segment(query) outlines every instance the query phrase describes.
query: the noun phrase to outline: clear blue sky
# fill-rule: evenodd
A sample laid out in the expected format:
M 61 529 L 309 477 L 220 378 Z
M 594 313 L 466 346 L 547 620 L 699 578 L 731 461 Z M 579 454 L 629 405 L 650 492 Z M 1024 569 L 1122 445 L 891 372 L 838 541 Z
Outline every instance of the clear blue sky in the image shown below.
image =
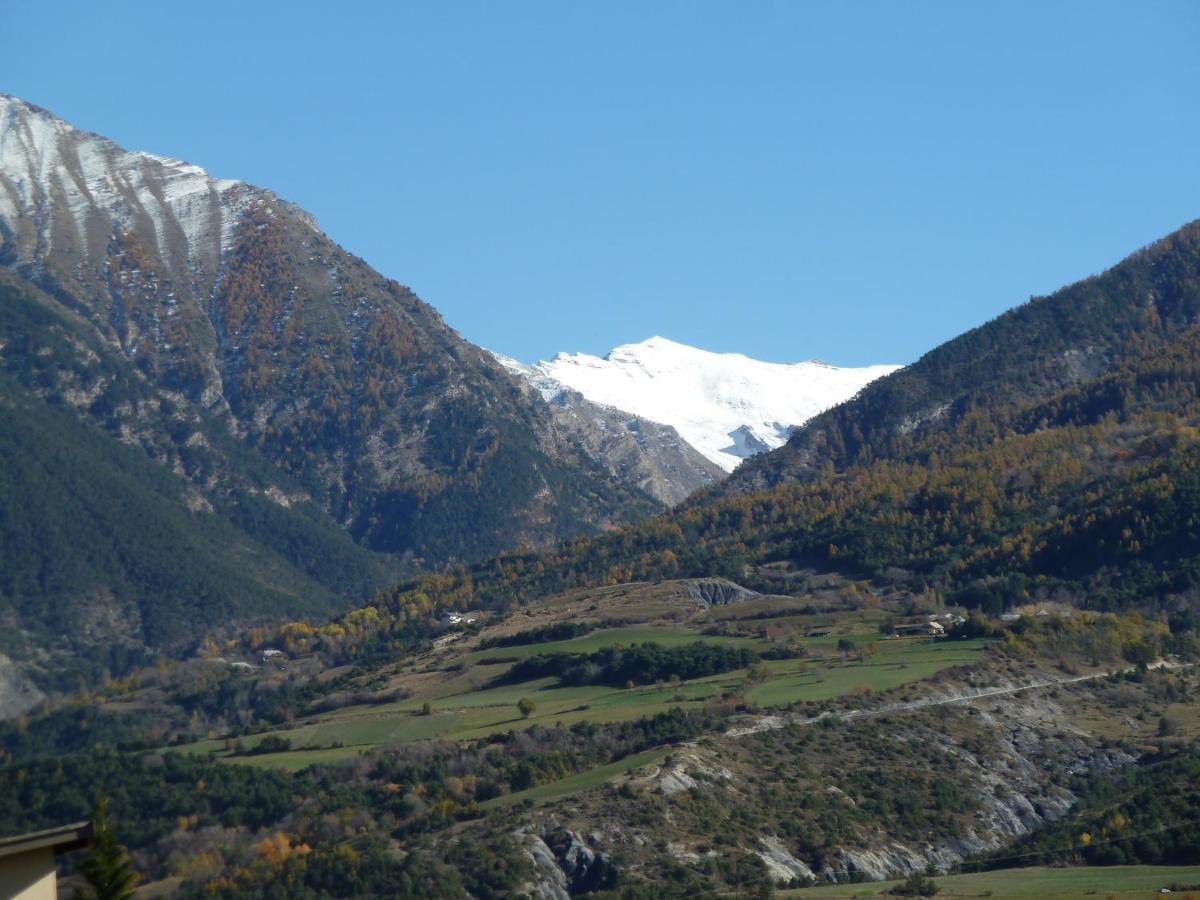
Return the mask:
M 652 335 L 781 361 L 818 357 L 840 364 L 911 361 L 932 346 L 1020 302 L 1100 270 L 1200 214 L 1200 2 L 725 2 L 230 3 L 46 2 L 10 0 L 0 32 L 0 87 L 127 146 L 186 158 L 215 174 L 268 186 L 314 213 L 333 239 L 420 293 L 469 339 L 530 361 L 562 349 L 598 352 Z

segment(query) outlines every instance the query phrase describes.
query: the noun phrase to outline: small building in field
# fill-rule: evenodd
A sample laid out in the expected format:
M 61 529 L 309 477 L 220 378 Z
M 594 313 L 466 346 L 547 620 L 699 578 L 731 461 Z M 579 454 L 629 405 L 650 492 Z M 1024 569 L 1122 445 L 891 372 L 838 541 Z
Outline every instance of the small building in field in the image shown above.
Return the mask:
M 91 822 L 81 822 L 59 828 L 0 838 L 0 897 L 16 900 L 56 900 L 58 894 L 57 883 L 56 856 L 89 846 L 92 838 Z
M 932 637 L 943 636 L 945 633 L 945 628 L 940 622 L 927 622 L 901 623 L 893 626 L 892 631 L 893 635 L 927 635 Z

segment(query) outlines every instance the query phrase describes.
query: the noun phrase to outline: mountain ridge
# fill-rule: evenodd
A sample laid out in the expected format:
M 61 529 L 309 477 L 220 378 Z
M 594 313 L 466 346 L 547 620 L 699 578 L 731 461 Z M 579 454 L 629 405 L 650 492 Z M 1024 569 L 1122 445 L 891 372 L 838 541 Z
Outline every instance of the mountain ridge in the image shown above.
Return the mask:
M 0 370 L 7 374 L 3 398 L 31 422 L 75 417 L 77 440 L 106 444 L 95 462 L 130 448 L 177 480 L 169 486 L 140 465 L 133 479 L 163 487 L 145 495 L 143 520 L 118 536 L 133 547 L 138 526 L 201 542 L 210 562 L 187 581 L 192 596 L 206 596 L 231 626 L 304 614 L 327 614 L 364 598 L 381 580 L 333 574 L 351 558 L 362 572 L 411 572 L 480 558 L 519 545 L 546 547 L 580 532 L 607 528 L 661 508 L 650 496 L 593 458 L 578 436 L 560 427 L 549 408 L 482 350 L 464 341 L 427 302 L 334 243 L 309 214 L 271 192 L 237 180 L 212 178 L 199 165 L 127 149 L 7 94 L 0 97 L 0 287 L 6 299 L 0 334 Z M 153 567 L 124 552 L 81 563 L 76 583 L 23 582 L 0 591 L 0 616 L 27 639 L 14 649 L 33 657 L 49 636 L 67 648 L 39 671 L 71 671 L 70 653 L 105 652 L 112 635 L 68 614 L 57 636 L 44 620 L 49 611 L 91 609 L 104 620 L 126 619 L 135 625 L 117 643 L 175 652 L 212 623 L 204 616 L 181 615 L 191 598 L 156 587 L 163 572 L 186 561 L 166 547 Z M 15 572 L 37 572 L 47 559 L 75 557 L 64 529 L 27 541 L 27 521 L 0 509 L 0 551 Z M 265 585 L 243 597 L 200 535 L 217 521 L 229 544 L 248 547 L 270 566 L 245 572 Z M 82 456 L 36 458 L 32 447 L 15 449 L 41 480 L 56 477 L 34 463 L 58 464 L 63 484 L 78 478 Z M 79 514 L 60 521 L 100 522 Z
M 497 608 L 587 587 L 657 579 L 725 576 L 762 592 L 790 592 L 794 572 L 813 570 L 855 579 L 877 579 L 996 613 L 1026 601 L 1059 599 L 1093 609 L 1134 609 L 1151 616 L 1185 615 L 1194 605 L 1200 570 L 1197 564 L 1197 378 L 1200 356 L 1200 227 L 1197 221 L 1127 257 L 1103 275 L 1077 282 L 948 342 L 803 427 L 786 447 L 751 460 L 727 481 L 697 493 L 671 512 L 602 535 L 576 539 L 548 553 L 510 556 L 470 570 L 437 596 L 453 597 L 468 584 L 473 602 Z M 959 402 L 926 422 L 913 422 L 913 411 L 927 408 L 929 395 L 913 388 L 930 379 Z M 426 586 L 410 582 L 386 593 L 397 604 Z
M 608 523 L 606 507 L 643 502 L 616 484 L 568 437 L 557 433 L 545 409 L 523 396 L 489 355 L 467 343 L 410 290 L 382 276 L 329 240 L 311 216 L 267 190 L 229 179 L 215 180 L 197 165 L 121 148 L 107 139 L 75 129 L 49 112 L 4 94 L 0 104 L 0 261 L 76 312 L 147 376 L 225 421 L 230 430 L 301 481 L 342 525 L 375 549 L 401 552 L 486 553 L 512 525 L 498 526 L 476 551 L 454 537 L 453 548 L 418 547 L 382 520 L 413 516 L 444 492 L 446 469 L 479 468 L 488 458 L 446 443 L 479 441 L 504 455 L 506 442 L 463 431 L 492 428 L 491 421 L 510 421 L 509 441 L 527 444 L 517 454 L 579 473 L 581 493 L 564 481 L 556 491 L 574 492 L 598 524 Z M 561 518 L 557 537 L 582 525 L 575 513 L 554 513 L 555 490 L 543 498 L 538 486 L 549 472 L 531 470 L 524 501 L 535 504 L 532 521 Z M 539 525 L 518 532 L 520 540 L 541 544 L 550 539 Z M 411 499 L 383 496 L 405 481 L 419 488 Z M 454 408 L 455 427 L 441 420 Z
M 728 473 L 753 454 L 781 446 L 795 429 L 820 412 L 851 397 L 870 382 L 901 367 L 890 364 L 855 368 L 839 367 L 814 359 L 795 363 L 771 363 L 740 354 L 707 351 L 655 335 L 640 342 L 616 346 L 602 357 L 564 352 L 529 367 L 525 377 L 541 377 L 576 391 L 588 400 L 672 427 L 705 457 Z
M 1093 795 L 1095 817 L 1068 817 L 1081 792 L 1077 778 L 1186 752 L 1185 765 L 1131 780 L 1151 799 L 1194 773 L 1200 577 L 1200 224 L 1192 224 L 1111 268 L 951 340 L 804 425 L 785 447 L 747 461 L 729 480 L 666 512 L 545 547 L 521 548 L 415 575 L 333 618 L 295 602 L 298 617 L 281 625 L 212 632 L 189 659 L 163 660 L 0 730 L 6 820 L 13 831 L 44 827 L 67 807 L 84 816 L 98 784 L 120 801 L 132 851 L 165 893 L 242 897 L 266 894 L 458 896 L 624 894 L 649 897 L 772 890 L 772 885 L 912 875 L 1014 850 L 1014 841 L 1063 817 L 1042 851 L 1062 862 L 1062 837 L 1114 829 L 1097 847 L 1161 859 L 1195 850 L 1184 840 L 1153 847 L 1112 818 L 1111 784 Z M 210 415 L 252 434 L 266 471 L 221 470 L 200 451 L 232 436 L 193 417 L 187 378 L 172 395 L 141 356 L 74 321 L 88 319 L 14 275 L 0 271 L 0 287 L 23 296 L 0 304 L 0 384 L 21 386 L 0 391 L 0 457 L 13 445 L 26 466 L 45 463 L 21 421 L 111 431 L 103 450 L 128 462 L 133 496 L 163 532 L 184 514 L 163 496 L 186 492 L 189 516 L 223 515 L 251 537 L 287 530 L 275 519 L 253 530 L 257 515 L 341 511 L 336 459 L 289 454 L 323 449 L 342 411 L 397 428 L 429 413 L 383 461 L 420 470 L 419 502 L 476 511 L 508 483 L 537 484 L 511 448 L 568 439 L 566 420 L 540 419 L 547 398 L 586 411 L 566 389 L 484 365 L 478 383 L 440 369 L 471 366 L 480 350 L 446 341 L 447 362 L 414 349 L 438 335 L 415 300 L 360 330 L 370 354 L 404 362 L 421 408 L 358 410 L 342 401 L 337 341 L 310 324 L 296 331 L 323 351 L 296 358 L 297 392 L 334 410 L 276 408 L 273 332 L 277 309 L 336 319 L 343 306 L 306 301 L 300 253 L 335 258 L 262 211 L 233 236 L 230 269 L 213 299 L 220 339 L 239 344 L 213 367 L 224 389 Z M 445 546 L 480 537 L 452 516 L 404 521 Z M 337 256 L 342 294 L 384 304 L 349 257 Z M 59 502 L 59 522 L 32 516 L 25 543 L 75 524 L 76 511 Z M 0 576 L 35 584 L 45 566 L 32 553 Z M 202 595 L 154 612 L 227 611 Z M 1183 805 L 1129 818 L 1150 827 L 1188 813 Z M 116 528 L 106 561 L 139 535 Z M 280 499 L 232 509 L 235 500 L 273 490 Z M 361 536 L 388 539 L 386 515 Z M 93 611 L 90 596 L 51 609 Z M 427 435 L 449 464 L 415 446 Z M 507 390 L 534 405 L 506 405 Z M 279 539 L 260 544 L 283 559 Z
M 1195 322 L 1200 310 L 1188 286 L 1200 268 L 1200 219 L 1136 251 L 1099 274 L 1079 280 L 1047 296 L 1036 297 L 926 352 L 918 361 L 866 387 L 858 397 L 815 418 L 776 453 L 754 460 L 712 491 L 719 495 L 750 493 L 789 481 L 815 478 L 827 462 L 837 470 L 858 460 L 900 453 L 923 435 L 951 429 L 975 408 L 998 405 L 1020 398 L 1047 397 L 1056 391 L 1095 378 L 1136 353 L 1145 344 Z

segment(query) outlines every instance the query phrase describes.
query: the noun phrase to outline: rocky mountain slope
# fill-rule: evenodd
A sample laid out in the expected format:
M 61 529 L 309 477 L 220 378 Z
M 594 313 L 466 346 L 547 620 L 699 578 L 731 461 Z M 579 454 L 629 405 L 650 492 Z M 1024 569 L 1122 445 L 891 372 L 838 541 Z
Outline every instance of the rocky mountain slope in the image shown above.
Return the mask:
M 654 336 L 639 343 L 619 346 L 601 358 L 584 354 L 560 354 L 529 368 L 537 377 L 566 386 L 593 402 L 630 413 L 643 419 L 671 426 L 705 457 L 728 473 L 750 456 L 781 446 L 795 429 L 819 413 L 850 398 L 869 383 L 900 368 L 892 364 L 846 369 L 817 361 L 782 364 L 764 362 L 734 353 L 714 353 Z
M 556 423 L 563 432 L 572 436 L 616 477 L 634 485 L 667 505 L 677 505 L 699 488 L 715 483 L 726 476 L 725 470 L 683 439 L 674 427 L 633 415 L 615 407 L 589 401 L 584 395 L 547 375 L 541 370 L 500 354 L 493 354 L 498 361 L 536 391 L 550 407 Z
M 290 573 L 262 580 L 270 602 L 214 574 L 243 566 L 236 551 L 197 567 L 187 587 L 195 603 L 233 620 L 246 611 L 283 616 L 361 597 L 394 562 L 366 560 L 353 545 L 397 556 L 407 566 L 477 559 L 514 545 L 546 546 L 577 533 L 619 524 L 657 509 L 652 499 L 599 464 L 540 400 L 483 351 L 462 340 L 431 307 L 335 244 L 306 213 L 260 187 L 211 177 L 197 165 L 124 149 L 12 96 L 0 95 L 0 286 L 5 292 L 0 350 L 6 412 L 84 446 L 63 448 L 67 456 L 18 449 L 37 465 L 5 467 L 7 488 L 17 497 L 32 493 L 22 474 L 36 471 L 40 484 L 71 484 L 90 466 L 104 484 L 117 455 L 132 447 L 175 482 L 139 470 L 134 478 L 154 481 L 178 528 L 158 530 L 155 516 L 124 523 L 131 539 L 125 552 L 93 552 L 78 583 L 58 576 L 56 560 L 76 555 L 114 509 L 76 516 L 79 492 L 53 493 L 59 506 L 20 516 L 9 506 L 0 517 L 6 573 L 48 571 L 52 577 L 7 578 L 4 613 L 27 623 L 28 615 L 75 637 L 86 630 L 77 617 L 51 615 L 84 603 L 157 647 L 188 637 L 212 617 L 186 615 L 138 553 L 150 538 L 176 533 L 163 565 L 215 516 L 238 531 L 211 548 L 245 546 L 253 559 L 278 561 Z M 174 623 L 165 631 L 141 626 L 152 619 Z M 46 525 L 70 521 L 70 533 Z
M 1098 731 L 1119 729 L 1138 699 L 1151 703 L 1162 682 L 1122 690 L 1117 679 L 972 699 L 973 686 L 946 680 L 935 689 L 953 698 L 930 713 L 903 711 L 750 733 L 744 737 L 709 738 L 678 745 L 666 759 L 612 780 L 607 788 L 546 805 L 519 818 L 514 835 L 537 870 L 533 881 L 544 896 L 565 899 L 586 891 L 589 874 L 618 867 L 627 879 L 645 878 L 667 894 L 685 872 L 737 882 L 740 872 L 717 864 L 729 854 L 747 853 L 745 878 L 780 885 L 884 880 L 931 869 L 943 873 L 972 858 L 1007 855 L 1015 842 L 1067 817 L 1078 799 L 1078 776 L 1101 780 L 1137 763 L 1137 748 L 1113 746 Z
M 80 672 L 120 671 L 141 658 L 143 646 L 169 647 L 201 630 L 265 620 L 299 612 L 320 613 L 361 598 L 401 570 L 391 558 L 362 549 L 304 494 L 303 488 L 203 419 L 186 417 L 173 392 L 158 391 L 133 367 L 29 284 L 0 272 L 0 497 L 0 615 L 5 623 L 0 650 L 16 657 L 45 684 L 74 688 Z

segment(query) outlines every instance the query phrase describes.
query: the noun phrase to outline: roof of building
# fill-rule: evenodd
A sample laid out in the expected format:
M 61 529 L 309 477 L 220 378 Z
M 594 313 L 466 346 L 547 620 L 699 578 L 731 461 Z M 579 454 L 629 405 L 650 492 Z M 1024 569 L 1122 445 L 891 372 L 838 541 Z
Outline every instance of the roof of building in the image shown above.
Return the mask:
M 92 839 L 92 824 L 88 820 L 57 828 L 0 838 L 0 858 L 49 847 L 54 849 L 55 853 L 65 853 L 88 846 Z

